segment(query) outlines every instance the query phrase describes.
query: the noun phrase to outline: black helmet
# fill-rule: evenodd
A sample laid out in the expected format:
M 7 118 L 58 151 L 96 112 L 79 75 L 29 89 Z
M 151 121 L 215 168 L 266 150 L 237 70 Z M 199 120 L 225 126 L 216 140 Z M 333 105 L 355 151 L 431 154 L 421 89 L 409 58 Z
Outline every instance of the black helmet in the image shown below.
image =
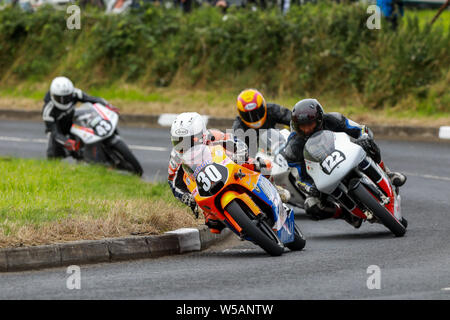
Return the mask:
M 323 125 L 323 116 L 324 112 L 322 107 L 320 103 L 315 99 L 304 99 L 297 102 L 294 106 L 292 112 L 291 125 L 291 129 L 295 130 L 301 137 L 307 138 L 316 132 L 322 129 Z M 300 126 L 308 125 L 313 123 L 317 124 L 316 125 L 313 131 L 307 134 L 304 133 Z

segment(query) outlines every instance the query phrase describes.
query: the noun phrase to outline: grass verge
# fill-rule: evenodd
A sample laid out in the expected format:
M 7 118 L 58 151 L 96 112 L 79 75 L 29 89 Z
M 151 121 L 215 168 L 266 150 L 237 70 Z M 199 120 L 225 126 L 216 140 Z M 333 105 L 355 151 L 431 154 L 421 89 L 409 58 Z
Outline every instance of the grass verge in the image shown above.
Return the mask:
M 122 113 L 141 114 L 179 113 L 189 111 L 194 111 L 207 115 L 219 117 L 233 117 L 237 115 L 235 101 L 241 89 L 202 90 L 204 89 L 191 90 L 178 88 L 158 88 L 154 87 L 144 88 L 136 85 L 124 84 L 119 86 L 93 88 L 85 91 L 93 95 L 103 97 L 118 107 Z M 310 97 L 317 97 L 327 112 L 340 112 L 356 121 L 373 124 L 386 124 L 432 126 L 450 125 L 450 114 L 446 112 L 436 112 L 432 105 L 439 99 L 443 100 L 441 104 L 450 103 L 450 95 L 444 80 L 429 89 L 429 93 L 420 99 L 413 95 L 408 96 L 393 107 L 374 110 L 365 106 L 361 98 L 357 95 L 346 95 L 339 97 L 333 94 L 324 93 L 319 96 L 270 96 L 262 92 L 268 102 L 276 102 L 290 109 L 300 99 Z M 48 84 L 23 84 L 13 89 L 0 89 L 0 109 L 41 110 L 43 105 L 43 97 L 48 89 Z
M 124 175 L 100 166 L 84 165 L 76 165 L 55 161 L 0 158 L 0 168 L 2 175 L 0 182 L 0 247 L 47 244 L 77 240 L 86 240 L 125 236 L 132 234 L 158 234 L 174 229 L 199 225 L 204 221 L 196 220 L 188 210 L 174 198 L 167 184 L 149 184 L 134 176 Z
M 257 87 L 272 101 L 291 106 L 293 101 L 306 97 L 316 97 L 331 111 L 340 108 L 352 108 L 363 116 L 366 112 L 384 115 L 389 121 L 391 109 L 401 111 L 406 119 L 417 116 L 434 118 L 450 112 L 448 86 L 450 37 L 447 11 L 433 26 L 429 25 L 434 11 L 407 10 L 396 32 L 383 20 L 380 30 L 367 29 L 367 6 L 362 4 L 339 3 L 323 0 L 299 6 L 292 6 L 288 14 L 282 16 L 277 8 L 260 11 L 229 9 L 225 16 L 219 9 L 205 6 L 184 16 L 177 8 L 165 9 L 149 3 L 125 15 L 106 15 L 95 10 L 82 10 L 82 28 L 78 30 L 67 30 L 65 16 L 48 7 L 26 15 L 21 10 L 7 9 L 0 11 L 0 77 L 1 94 L 8 98 L 12 96 L 25 97 L 30 100 L 8 101 L 1 104 L 27 104 L 32 101 L 39 110 L 41 103 L 36 102 L 46 91 L 52 78 L 59 75 L 69 76 L 77 86 L 93 94 L 102 95 L 121 107 L 126 112 L 158 113 L 163 111 L 176 112 L 187 110 L 196 110 L 202 113 L 232 116 L 236 94 L 245 87 Z

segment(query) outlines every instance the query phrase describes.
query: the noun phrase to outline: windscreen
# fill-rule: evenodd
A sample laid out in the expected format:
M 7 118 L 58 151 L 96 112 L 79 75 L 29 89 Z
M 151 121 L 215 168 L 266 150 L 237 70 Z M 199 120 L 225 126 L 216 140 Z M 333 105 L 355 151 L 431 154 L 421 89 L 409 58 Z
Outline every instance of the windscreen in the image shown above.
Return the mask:
M 209 147 L 203 144 L 199 144 L 194 146 L 184 153 L 182 157 L 182 162 L 183 168 L 187 173 L 191 174 L 195 177 L 199 170 L 207 164 L 212 162 L 212 157 L 211 152 Z
M 94 108 L 93 108 L 91 103 L 85 103 L 75 110 L 75 114 L 73 123 L 85 127 L 95 127 L 97 123 L 101 121 L 102 118 L 100 116 Z
M 330 154 L 335 150 L 335 146 L 334 142 L 335 140 L 335 136 L 333 132 L 328 130 L 323 130 L 314 134 L 310 137 L 305 145 L 304 150 L 304 158 L 311 161 L 317 162 L 321 162 Z
M 273 129 L 268 129 L 270 130 L 266 130 L 260 135 L 259 140 L 259 150 L 257 151 L 265 153 L 268 155 L 275 155 L 280 148 L 286 143 L 286 140 L 279 130 Z

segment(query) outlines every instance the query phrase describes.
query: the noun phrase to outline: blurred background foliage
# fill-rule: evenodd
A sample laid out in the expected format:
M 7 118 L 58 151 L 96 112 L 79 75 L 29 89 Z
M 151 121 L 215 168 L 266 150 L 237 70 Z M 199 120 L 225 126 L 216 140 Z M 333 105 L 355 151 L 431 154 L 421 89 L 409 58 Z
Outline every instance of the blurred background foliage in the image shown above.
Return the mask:
M 414 109 L 430 114 L 450 112 L 450 96 L 448 88 L 450 81 L 450 23 L 437 23 L 432 26 L 420 20 L 417 16 L 407 15 L 395 31 L 383 21 L 381 30 L 370 30 L 365 26 L 369 16 L 363 4 L 342 4 L 326 1 L 292 7 L 286 16 L 275 10 L 229 9 L 225 14 L 215 7 L 201 7 L 186 15 L 179 10 L 147 5 L 123 15 L 107 15 L 96 9 L 82 10 L 81 30 L 69 30 L 66 26 L 67 13 L 47 6 L 30 14 L 14 8 L 0 10 L 0 85 L 11 88 L 20 83 L 49 82 L 56 75 L 67 75 L 84 89 L 113 86 L 119 83 L 129 83 L 143 88 L 160 87 L 177 87 L 208 90 L 255 87 L 273 96 L 306 96 L 335 95 L 340 101 L 355 100 L 371 109 L 393 106 L 403 110 Z

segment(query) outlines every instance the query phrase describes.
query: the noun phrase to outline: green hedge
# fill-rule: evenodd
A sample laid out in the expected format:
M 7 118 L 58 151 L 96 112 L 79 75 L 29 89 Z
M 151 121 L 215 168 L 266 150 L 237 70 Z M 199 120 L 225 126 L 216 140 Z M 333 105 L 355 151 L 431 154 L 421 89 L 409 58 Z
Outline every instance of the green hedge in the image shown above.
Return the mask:
M 126 15 L 107 15 L 94 11 L 83 12 L 80 30 L 66 30 L 66 12 L 45 8 L 31 14 L 14 9 L 0 10 L 0 84 L 12 84 L 27 80 L 36 81 L 47 80 L 59 74 L 66 74 L 85 87 L 96 85 L 109 85 L 117 81 L 134 82 L 142 85 L 157 86 L 181 85 L 211 89 L 222 87 L 257 87 L 272 94 L 318 95 L 325 93 L 357 95 L 370 107 L 393 105 L 407 96 L 429 99 L 429 91 L 435 83 L 441 83 L 448 77 L 450 61 L 450 32 L 441 25 L 421 27 L 417 19 L 404 21 L 395 33 L 384 22 L 381 30 L 369 30 L 366 26 L 367 15 L 365 6 L 320 2 L 292 8 L 288 15 L 282 16 L 277 10 L 253 11 L 245 9 L 231 10 L 225 15 L 215 8 L 204 7 L 184 16 L 179 10 L 148 6 Z M 437 111 L 450 111 L 449 105 L 436 105 Z

